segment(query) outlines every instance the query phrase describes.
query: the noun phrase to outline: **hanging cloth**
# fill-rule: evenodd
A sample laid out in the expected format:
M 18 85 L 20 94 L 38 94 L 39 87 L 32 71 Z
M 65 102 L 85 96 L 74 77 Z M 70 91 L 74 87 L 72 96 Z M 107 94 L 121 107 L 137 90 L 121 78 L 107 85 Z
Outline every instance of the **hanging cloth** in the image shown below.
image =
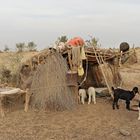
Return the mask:
M 81 54 L 81 59 L 83 60 L 87 59 L 85 53 L 84 46 L 82 46 L 81 48 L 81 52 L 80 56 Z
M 80 66 L 78 68 L 78 74 L 79 76 L 83 76 L 84 74 L 84 69 L 82 65 L 82 61 L 81 60 Z
M 72 47 L 72 67 L 74 68 L 71 68 L 75 71 L 76 70 L 77 72 L 79 65 L 80 67 L 81 57 L 80 46 L 76 46 L 78 47 Z

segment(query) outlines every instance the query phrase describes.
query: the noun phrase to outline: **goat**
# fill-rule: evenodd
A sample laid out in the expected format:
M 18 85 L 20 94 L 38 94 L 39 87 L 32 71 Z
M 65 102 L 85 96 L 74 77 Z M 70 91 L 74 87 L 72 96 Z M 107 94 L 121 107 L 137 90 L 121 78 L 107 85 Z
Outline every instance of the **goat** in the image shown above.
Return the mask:
M 80 100 L 82 104 L 84 104 L 86 97 L 87 99 L 86 90 L 85 89 L 79 88 L 78 94 L 79 96 L 79 102 Z
M 112 106 L 114 110 L 115 108 L 115 104 L 116 106 L 116 108 L 119 109 L 118 100 L 121 99 L 125 100 L 126 102 L 126 109 L 130 110 L 130 101 L 135 97 L 136 93 L 140 93 L 138 91 L 138 87 L 134 87 L 132 90 L 132 91 L 125 90 L 120 88 L 114 89 L 114 87 L 112 87 L 112 91 L 114 92 L 114 98 Z
M 96 103 L 96 95 L 95 88 L 93 87 L 89 87 L 88 90 L 88 96 L 89 96 L 88 100 L 88 104 L 92 103 L 91 102 L 91 99 L 94 103 L 95 105 Z

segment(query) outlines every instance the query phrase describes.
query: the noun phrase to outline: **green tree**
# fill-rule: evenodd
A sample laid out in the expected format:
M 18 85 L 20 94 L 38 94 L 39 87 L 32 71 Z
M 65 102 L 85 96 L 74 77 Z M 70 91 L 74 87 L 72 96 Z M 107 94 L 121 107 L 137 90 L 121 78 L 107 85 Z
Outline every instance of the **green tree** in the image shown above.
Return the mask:
M 94 37 L 90 36 L 90 40 L 86 40 L 85 43 L 86 41 L 86 47 L 90 46 L 99 47 L 99 43 L 98 45 L 99 41 L 100 40 Z
M 33 42 L 29 42 L 27 46 L 28 50 L 31 51 L 36 51 L 36 47 L 37 45 Z
M 6 45 L 5 44 L 4 51 L 4 52 L 8 52 L 10 50 L 8 46 Z
M 66 43 L 68 40 L 67 36 L 60 36 L 62 37 L 58 37 L 58 42 L 62 42 Z
M 18 43 L 17 42 L 16 47 L 18 50 L 18 52 L 23 52 L 25 48 L 25 43 Z
M 91 44 L 95 47 L 97 47 L 98 43 L 99 40 L 94 37 L 95 38 L 91 38 Z

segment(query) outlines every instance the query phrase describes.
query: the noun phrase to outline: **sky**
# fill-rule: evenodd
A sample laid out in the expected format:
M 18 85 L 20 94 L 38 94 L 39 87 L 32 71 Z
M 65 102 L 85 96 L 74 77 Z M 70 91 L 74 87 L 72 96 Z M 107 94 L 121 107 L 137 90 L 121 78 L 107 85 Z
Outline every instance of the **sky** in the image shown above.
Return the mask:
M 124 41 L 128 42 L 131 47 L 134 43 L 136 46 L 140 46 L 140 31 L 139 27 L 140 23 L 140 0 L 4 0 L 0 0 L 0 50 L 3 50 L 6 44 L 10 49 L 14 49 L 16 43 L 24 42 L 27 43 L 33 40 L 37 45 L 37 49 L 42 49 L 48 47 L 56 41 L 58 37 L 65 35 L 70 39 L 74 37 L 79 36 L 86 40 L 91 38 L 88 36 L 92 36 L 98 38 L 100 43 L 103 48 L 113 48 L 119 47 L 120 43 Z

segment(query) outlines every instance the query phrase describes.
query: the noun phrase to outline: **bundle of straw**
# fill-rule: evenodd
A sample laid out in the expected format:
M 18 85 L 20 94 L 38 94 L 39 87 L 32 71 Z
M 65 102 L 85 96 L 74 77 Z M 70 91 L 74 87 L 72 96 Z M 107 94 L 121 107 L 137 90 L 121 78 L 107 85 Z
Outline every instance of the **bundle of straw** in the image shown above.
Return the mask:
M 32 95 L 31 104 L 32 106 L 37 108 L 39 109 L 61 111 L 61 110 L 72 109 L 74 106 L 75 108 L 76 103 L 75 98 L 73 93 L 72 95 L 72 90 L 67 86 L 66 82 L 66 78 L 67 66 L 66 62 L 63 57 L 59 53 L 55 52 L 47 57 L 45 61 L 46 61 L 45 64 L 42 64 L 38 66 L 37 70 L 34 74 L 32 83 L 30 91 L 34 94 Z

